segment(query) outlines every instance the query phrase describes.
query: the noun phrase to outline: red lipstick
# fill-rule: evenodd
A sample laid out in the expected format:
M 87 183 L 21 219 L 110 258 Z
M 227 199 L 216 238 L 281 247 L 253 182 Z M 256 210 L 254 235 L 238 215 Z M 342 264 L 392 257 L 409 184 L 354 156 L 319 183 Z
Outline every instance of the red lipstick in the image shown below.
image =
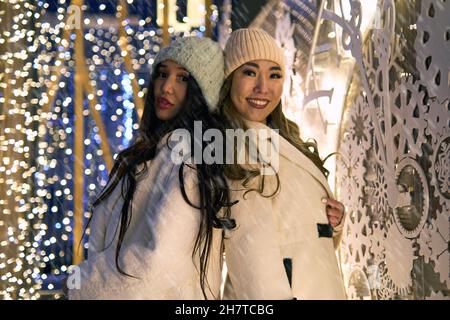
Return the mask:
M 157 99 L 157 107 L 161 109 L 168 109 L 174 106 L 170 101 L 165 98 L 161 97 L 160 97 L 158 98 Z

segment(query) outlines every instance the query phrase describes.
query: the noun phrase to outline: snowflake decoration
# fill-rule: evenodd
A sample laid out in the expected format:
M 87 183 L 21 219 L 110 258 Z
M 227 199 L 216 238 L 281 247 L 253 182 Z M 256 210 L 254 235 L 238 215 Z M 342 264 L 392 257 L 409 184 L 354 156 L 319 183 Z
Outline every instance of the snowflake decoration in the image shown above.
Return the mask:
M 449 166 L 450 152 L 449 148 L 450 140 L 450 100 L 443 104 L 433 101 L 430 105 L 430 109 L 427 121 L 426 133 L 431 136 L 433 154 L 431 156 L 430 160 L 432 164 L 431 173 L 431 180 L 430 184 L 434 187 L 434 195 L 438 198 L 441 205 L 446 204 L 448 209 L 450 206 L 450 193 L 449 189 L 450 181 L 450 164 Z
M 370 251 L 374 258 L 374 262 L 379 265 L 384 259 L 384 243 L 386 239 L 386 232 L 379 222 L 375 222 L 372 226 L 371 231 L 371 233 L 369 237 L 370 239 Z
M 440 103 L 450 98 L 450 90 L 448 90 L 450 62 L 449 58 L 450 54 L 450 2 L 445 0 L 421 0 L 421 12 L 416 23 L 417 27 L 417 35 L 415 43 L 416 57 L 416 68 L 420 71 L 421 79 L 426 84 L 431 96 L 437 97 Z
M 425 141 L 426 115 L 426 107 L 423 102 L 425 93 L 418 90 L 418 84 L 413 83 L 412 77 L 402 78 L 400 83 L 391 94 L 391 110 L 393 115 L 392 120 L 393 123 L 387 124 L 391 126 L 392 136 L 389 142 L 394 144 L 397 158 L 402 158 L 406 156 L 414 157 L 416 155 L 422 155 L 422 145 Z
M 363 165 L 363 160 L 365 157 L 365 152 L 358 145 L 353 136 L 347 134 L 341 145 L 340 154 L 337 163 L 337 173 L 340 183 L 340 198 L 348 209 L 355 209 L 355 207 L 363 198 L 362 190 L 364 183 L 364 177 L 365 169 Z
M 365 199 L 371 210 L 370 213 L 374 221 L 379 221 L 380 223 L 384 223 L 388 214 L 391 210 L 388 203 L 388 189 L 387 182 L 385 176 L 384 169 L 380 165 L 376 164 L 369 171 L 368 167 L 368 174 L 366 174 L 366 179 L 368 183 L 364 189 Z
M 371 146 L 370 132 L 371 132 L 373 128 L 371 120 L 370 122 L 369 108 L 367 103 L 362 96 L 359 96 L 356 101 L 354 107 L 350 109 L 349 116 L 351 120 L 351 124 L 349 132 L 354 136 L 356 140 L 358 145 L 362 146 L 364 150 L 368 150 Z
M 367 260 L 370 258 L 369 253 L 370 241 L 368 237 L 369 227 L 369 218 L 365 209 L 359 209 L 349 213 L 349 220 L 346 226 L 343 240 L 342 241 L 342 246 L 345 250 L 346 262 L 352 265 L 362 264 L 363 265 L 367 264 Z

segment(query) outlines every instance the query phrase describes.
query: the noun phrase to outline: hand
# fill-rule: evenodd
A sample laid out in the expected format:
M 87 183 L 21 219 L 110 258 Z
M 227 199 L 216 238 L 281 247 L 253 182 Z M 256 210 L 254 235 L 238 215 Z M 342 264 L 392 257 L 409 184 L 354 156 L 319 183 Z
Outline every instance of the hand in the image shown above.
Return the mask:
M 322 202 L 326 204 L 326 208 L 327 216 L 329 222 L 333 228 L 337 227 L 342 221 L 344 216 L 345 210 L 345 206 L 340 202 L 336 200 L 329 198 L 324 198 L 323 197 Z

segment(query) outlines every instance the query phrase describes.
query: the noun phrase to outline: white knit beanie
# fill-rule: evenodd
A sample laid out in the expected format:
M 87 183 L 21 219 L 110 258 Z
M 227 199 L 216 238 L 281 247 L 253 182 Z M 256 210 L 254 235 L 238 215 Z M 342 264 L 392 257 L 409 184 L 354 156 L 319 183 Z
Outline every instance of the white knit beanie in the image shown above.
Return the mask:
M 224 52 L 225 60 L 225 79 L 235 70 L 245 63 L 254 60 L 267 60 L 275 62 L 281 67 L 283 75 L 285 71 L 285 63 L 284 52 L 277 44 L 274 38 L 264 31 L 260 29 L 248 28 L 242 28 L 232 32 L 226 44 Z
M 155 72 L 156 65 L 165 60 L 172 60 L 184 67 L 197 82 L 203 94 L 211 112 L 217 109 L 220 89 L 224 80 L 224 64 L 223 53 L 218 43 L 215 42 L 208 38 L 203 38 L 192 36 L 188 36 L 176 40 L 159 52 L 154 61 L 152 73 Z

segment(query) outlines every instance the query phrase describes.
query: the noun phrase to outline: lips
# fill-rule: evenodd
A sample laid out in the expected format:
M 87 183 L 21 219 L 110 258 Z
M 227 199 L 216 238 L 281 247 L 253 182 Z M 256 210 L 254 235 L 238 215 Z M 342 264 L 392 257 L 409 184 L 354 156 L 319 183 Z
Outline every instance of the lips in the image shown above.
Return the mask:
M 268 105 L 270 101 L 266 99 L 248 98 L 246 100 L 251 107 L 258 109 L 263 109 Z
M 156 99 L 157 103 L 157 107 L 161 109 L 168 109 L 174 106 L 170 101 L 165 98 L 161 97 L 160 97 Z

